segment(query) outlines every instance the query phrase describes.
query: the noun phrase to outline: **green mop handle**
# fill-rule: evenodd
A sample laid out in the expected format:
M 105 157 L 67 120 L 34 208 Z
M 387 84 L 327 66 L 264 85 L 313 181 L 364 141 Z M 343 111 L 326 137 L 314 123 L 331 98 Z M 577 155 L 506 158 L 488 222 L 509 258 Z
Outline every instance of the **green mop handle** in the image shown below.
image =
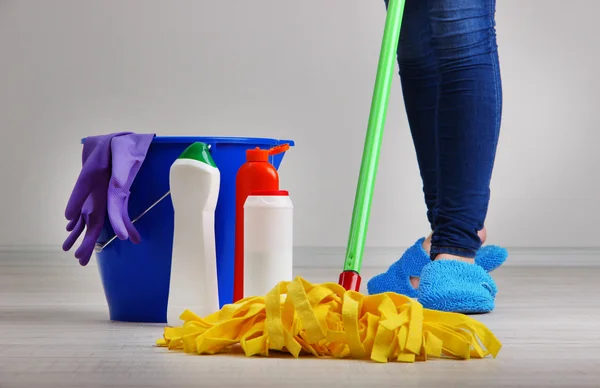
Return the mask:
M 386 118 L 389 96 L 393 78 L 395 74 L 395 62 L 404 8 L 405 0 L 390 0 L 388 6 L 387 13 L 371 107 L 356 193 L 345 260 L 344 271 L 360 272 L 364 250 L 373 195 L 381 145 Z

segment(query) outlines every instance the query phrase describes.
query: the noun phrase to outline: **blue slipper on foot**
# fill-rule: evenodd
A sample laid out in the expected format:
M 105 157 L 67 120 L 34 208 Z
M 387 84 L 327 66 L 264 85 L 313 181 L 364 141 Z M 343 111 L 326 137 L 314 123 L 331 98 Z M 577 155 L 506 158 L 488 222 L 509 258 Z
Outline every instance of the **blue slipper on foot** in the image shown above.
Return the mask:
M 480 266 L 453 260 L 437 260 L 426 265 L 421 274 L 418 292 L 418 301 L 427 309 L 467 314 L 491 312 L 495 306 L 495 297 L 497 293 L 497 287 L 491 276 Z
M 427 252 L 423 249 L 422 244 L 425 238 L 421 238 L 403 254 L 401 258 L 390 266 L 387 271 L 376 276 L 369 280 L 367 284 L 367 290 L 370 295 L 388 292 L 392 292 L 404 295 L 413 298 L 417 298 L 417 291 L 410 282 L 410 277 L 419 277 L 424 266 L 428 264 L 431 260 Z
M 426 238 L 422 237 L 411 247 L 403 254 L 401 258 L 390 266 L 387 271 L 376 276 L 369 280 L 367 284 L 367 290 L 370 295 L 388 292 L 392 292 L 404 295 L 413 298 L 417 298 L 417 291 L 410 282 L 410 277 L 420 277 L 424 266 L 430 263 L 431 261 L 429 256 L 422 246 L 423 242 Z M 506 249 L 498 246 L 489 245 L 481 247 L 475 258 L 475 263 L 489 273 L 501 266 L 509 255 Z
M 508 256 L 508 251 L 504 248 L 499 246 L 493 245 L 487 245 L 481 247 L 477 253 L 475 259 L 475 264 L 481 266 L 484 270 L 488 272 L 492 272 L 503 264 L 506 260 Z

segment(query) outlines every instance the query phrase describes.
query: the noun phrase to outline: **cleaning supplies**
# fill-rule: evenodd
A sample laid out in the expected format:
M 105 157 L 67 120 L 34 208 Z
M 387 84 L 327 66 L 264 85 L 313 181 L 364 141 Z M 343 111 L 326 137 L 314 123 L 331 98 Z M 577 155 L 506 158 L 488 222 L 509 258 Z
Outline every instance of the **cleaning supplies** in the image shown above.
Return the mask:
M 302 353 L 318 357 L 349 358 L 367 360 L 384 363 L 389 361 L 406 362 L 425 361 L 429 358 L 478 359 L 497 356 L 503 345 L 485 325 L 466 315 L 434 311 L 423 308 L 420 303 L 405 296 L 392 293 L 367 296 L 354 291 L 347 291 L 336 283 L 312 284 L 297 276 L 293 281 L 281 282 L 263 297 L 251 297 L 226 306 L 222 310 L 201 318 L 188 309 L 181 314 L 185 324 L 179 327 L 165 327 L 163 337 L 155 342 L 159 346 L 192 354 L 211 354 L 229 352 L 233 346 L 239 344 L 247 356 L 269 356 L 272 351 L 280 352 L 285 351 L 297 358 Z
M 82 157 L 82 167 L 65 209 L 65 217 L 68 221 L 66 229 L 69 233 L 62 246 L 63 251 L 69 251 L 82 234 L 85 228 L 86 232 L 82 241 L 75 253 L 75 257 L 79 260 L 80 265 L 84 266 L 88 264 L 105 221 L 107 208 L 107 192 L 111 174 L 110 170 L 111 160 L 110 143 L 113 137 L 120 134 L 110 134 L 108 135 L 92 136 L 87 138 L 83 146 Z
M 460 359 L 481 358 L 489 355 L 496 357 L 502 346 L 500 342 L 485 325 L 465 315 L 429 310 L 409 297 L 391 292 L 368 296 L 356 292 L 360 285 L 360 270 L 382 130 L 386 103 L 373 101 L 372 111 L 356 197 L 344 270 L 339 279 L 340 284 L 328 283 L 314 285 L 299 277 L 292 281 L 282 281 L 264 296 L 248 296 L 209 315 L 199 316 L 189 310 L 184 311 L 181 317 L 185 322 L 182 327 L 165 327 L 163 337 L 156 341 L 157 345 L 188 353 L 211 354 L 227 351 L 238 343 L 247 355 L 269 356 L 271 351 L 286 351 L 298 358 L 302 351 L 317 357 L 324 356 L 340 358 L 370 359 L 377 362 L 397 361 L 402 362 L 426 361 L 429 356 Z M 396 50 L 405 0 L 390 0 L 374 98 L 387 101 L 391 79 L 385 72 L 392 73 L 392 50 Z
M 130 239 L 135 243 L 139 242 L 139 235 L 129 220 L 127 205 L 129 194 L 129 189 L 145 159 L 150 144 L 155 134 L 137 134 L 129 132 L 120 132 L 103 135 L 85 137 L 82 154 L 82 169 L 68 201 L 65 211 L 65 218 L 69 221 L 66 228 L 70 233 L 64 242 L 62 247 L 64 251 L 69 251 L 85 229 L 85 234 L 81 244 L 74 254 L 79 261 L 80 265 L 84 266 L 88 264 L 104 226 L 107 213 L 111 226 L 121 240 Z
M 196 142 L 189 146 L 170 167 L 170 189 L 174 212 L 174 232 L 167 314 L 168 323 L 173 326 L 179 323 L 179 316 L 184 309 L 191 308 L 200 313 L 207 315 L 219 309 L 219 305 L 215 239 L 215 212 L 220 186 L 220 173 L 211 156 L 207 144 L 200 142 Z
M 236 211 L 235 234 L 234 261 L 234 283 L 233 302 L 237 301 L 244 298 L 244 205 L 250 192 L 258 190 L 279 190 L 279 178 L 277 170 L 269 161 L 270 156 L 283 152 L 289 149 L 289 144 L 284 144 L 272 148 L 268 150 L 259 149 L 259 148 L 247 150 L 246 155 L 246 161 L 239 169 L 236 176 Z
M 244 207 L 244 295 L 264 295 L 280 282 L 293 280 L 293 205 L 288 192 L 284 190 L 275 190 L 273 191 L 253 191 L 247 198 Z

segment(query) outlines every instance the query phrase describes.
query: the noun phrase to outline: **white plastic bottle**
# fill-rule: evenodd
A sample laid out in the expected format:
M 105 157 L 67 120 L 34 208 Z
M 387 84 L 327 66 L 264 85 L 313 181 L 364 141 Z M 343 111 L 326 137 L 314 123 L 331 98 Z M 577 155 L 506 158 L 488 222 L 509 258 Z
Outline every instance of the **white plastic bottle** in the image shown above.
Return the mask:
M 220 173 L 213 160 L 205 143 L 197 142 L 188 147 L 172 165 L 170 171 L 170 189 L 174 212 L 174 235 L 167 317 L 169 325 L 180 326 L 182 323 L 179 317 L 184 310 L 188 309 L 198 315 L 204 317 L 219 310 L 215 239 L 215 211 L 220 187 Z
M 284 190 L 269 191 L 253 192 L 248 196 L 244 205 L 244 297 L 261 296 L 266 294 L 281 281 L 293 281 L 293 205 L 288 192 Z

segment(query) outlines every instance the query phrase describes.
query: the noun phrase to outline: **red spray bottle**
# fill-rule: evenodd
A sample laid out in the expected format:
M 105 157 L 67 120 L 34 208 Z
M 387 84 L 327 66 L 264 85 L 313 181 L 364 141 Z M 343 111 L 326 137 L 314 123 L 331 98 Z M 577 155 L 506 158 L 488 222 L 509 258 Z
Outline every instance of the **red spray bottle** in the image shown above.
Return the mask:
M 236 212 L 235 235 L 234 266 L 234 283 L 233 302 L 236 302 L 244 298 L 243 292 L 244 286 L 244 205 L 248 196 L 252 191 L 275 190 L 279 190 L 279 176 L 277 170 L 269 161 L 270 156 L 287 151 L 289 147 L 288 143 L 271 148 L 272 149 L 266 150 L 258 148 L 246 150 L 246 162 L 240 168 L 237 173 L 236 180 Z

